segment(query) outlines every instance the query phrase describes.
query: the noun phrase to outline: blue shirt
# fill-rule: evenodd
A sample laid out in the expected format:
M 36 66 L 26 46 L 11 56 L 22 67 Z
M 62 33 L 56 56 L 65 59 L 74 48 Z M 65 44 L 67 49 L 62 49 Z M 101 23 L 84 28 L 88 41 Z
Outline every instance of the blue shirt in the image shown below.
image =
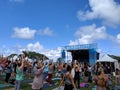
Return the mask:
M 48 72 L 48 65 L 49 64 L 45 65 L 44 72 Z

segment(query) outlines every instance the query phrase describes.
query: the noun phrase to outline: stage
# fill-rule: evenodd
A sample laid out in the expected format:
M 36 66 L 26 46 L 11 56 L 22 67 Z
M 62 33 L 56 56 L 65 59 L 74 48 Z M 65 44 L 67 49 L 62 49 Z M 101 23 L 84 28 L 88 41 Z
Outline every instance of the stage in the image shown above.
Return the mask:
M 62 52 L 62 58 L 65 59 L 69 56 L 67 56 L 68 54 L 66 53 L 71 52 L 72 57 L 72 61 L 77 60 L 78 62 L 82 62 L 91 64 L 91 65 L 95 64 L 97 59 L 99 59 L 99 54 L 96 50 L 97 48 L 97 44 L 80 44 L 82 45 L 77 45 L 67 46 L 63 47 Z

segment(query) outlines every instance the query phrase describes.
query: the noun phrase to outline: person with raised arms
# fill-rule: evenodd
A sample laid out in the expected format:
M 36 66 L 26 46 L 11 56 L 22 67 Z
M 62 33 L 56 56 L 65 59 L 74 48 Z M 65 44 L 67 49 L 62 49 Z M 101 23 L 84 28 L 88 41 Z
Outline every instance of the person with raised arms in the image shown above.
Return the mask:
M 43 71 L 45 67 L 46 63 L 43 64 L 43 65 L 40 63 L 38 63 L 37 67 L 35 68 L 37 68 L 34 74 L 34 77 L 32 85 L 32 89 L 35 90 L 42 90 L 43 86 L 43 80 L 44 82 L 43 77 Z
M 64 84 L 64 90 L 73 90 L 73 86 L 75 90 L 77 90 L 76 86 L 75 85 L 74 80 L 71 74 L 71 68 L 69 64 L 67 67 L 67 71 L 65 75 L 63 76 L 62 81 L 61 81 L 59 86 L 58 89 L 60 90 L 60 88 L 64 81 L 65 86 Z
M 26 55 L 22 54 L 20 60 L 17 65 L 16 70 L 16 79 L 15 86 L 14 90 L 20 90 L 21 89 L 21 85 L 24 78 L 23 79 L 24 74 L 23 76 L 23 70 L 25 58 L 25 56 Z

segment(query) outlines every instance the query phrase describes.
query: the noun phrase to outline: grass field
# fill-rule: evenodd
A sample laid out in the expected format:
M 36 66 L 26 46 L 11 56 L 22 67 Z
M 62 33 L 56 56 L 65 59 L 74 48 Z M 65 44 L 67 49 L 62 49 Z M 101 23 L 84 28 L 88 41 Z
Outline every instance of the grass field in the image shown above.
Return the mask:
M 23 83 L 22 86 L 22 90 L 32 90 L 31 85 L 27 83 Z M 58 85 L 60 82 L 61 81 L 53 81 L 56 83 L 57 82 L 57 85 L 55 85 L 51 87 L 45 88 L 42 90 L 51 90 L 57 87 L 58 87 Z M 92 90 L 92 89 L 94 85 L 94 83 L 91 83 L 89 88 L 80 88 L 80 90 Z M 14 90 L 14 87 L 6 87 L 4 88 L 0 88 L 0 90 Z M 3 82 L 4 80 L 4 79 L 0 77 L 0 83 L 5 83 Z M 119 85 L 120 87 L 120 84 L 118 84 Z M 80 82 L 82 82 L 81 80 Z M 114 78 L 113 77 L 113 79 L 114 79 Z M 111 88 L 111 90 L 112 90 L 112 89 Z
M 22 88 L 22 90 L 32 90 L 31 85 L 30 85 L 27 83 L 23 83 Z M 92 82 L 89 88 L 80 88 L 80 90 L 92 90 L 92 89 L 94 85 Z M 42 89 L 44 90 L 51 90 L 59 86 L 57 85 L 47 88 Z M 8 87 L 6 88 L 0 88 L 0 90 L 14 90 L 13 87 Z M 112 90 L 112 89 L 111 88 L 111 90 Z

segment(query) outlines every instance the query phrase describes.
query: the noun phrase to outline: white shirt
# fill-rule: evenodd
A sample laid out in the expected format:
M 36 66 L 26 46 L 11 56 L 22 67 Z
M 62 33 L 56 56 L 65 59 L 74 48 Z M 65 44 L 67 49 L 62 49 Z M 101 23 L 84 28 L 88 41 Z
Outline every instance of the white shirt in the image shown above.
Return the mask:
M 74 78 L 75 74 L 74 68 L 72 68 L 71 73 L 73 78 Z

